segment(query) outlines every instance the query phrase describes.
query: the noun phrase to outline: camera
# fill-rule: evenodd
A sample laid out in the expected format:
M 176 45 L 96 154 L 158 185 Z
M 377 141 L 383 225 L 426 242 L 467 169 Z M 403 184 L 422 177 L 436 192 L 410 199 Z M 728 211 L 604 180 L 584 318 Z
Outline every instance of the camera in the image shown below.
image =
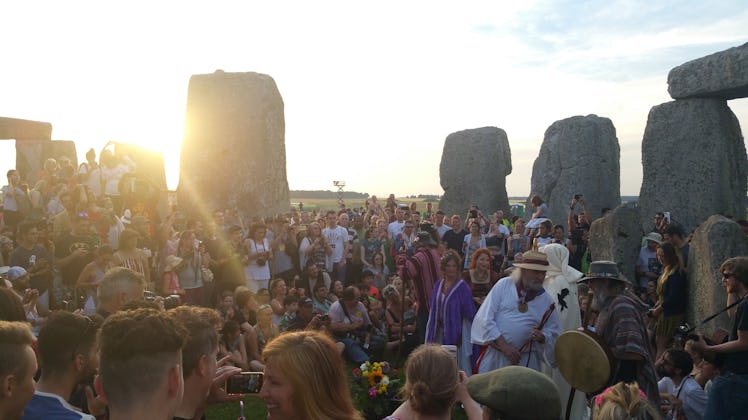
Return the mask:
M 575 200 L 578 200 L 582 198 L 584 196 L 581 194 L 575 194 L 574 197 Z
M 470 217 L 472 218 L 476 218 L 477 216 L 477 210 L 470 210 Z
M 163 301 L 164 309 L 167 310 L 175 308 L 181 305 L 181 297 L 178 295 L 168 295 L 170 296 L 163 297 Z M 147 291 L 143 292 L 144 300 L 151 302 L 155 301 L 159 297 L 155 293 Z
M 694 329 L 688 323 L 684 323 L 676 328 L 675 334 L 674 334 L 676 341 L 684 343 L 688 340 L 693 340 L 697 341 L 700 339 L 698 335 L 693 334 Z
M 256 260 L 257 265 L 262 267 L 263 266 L 266 264 L 266 259 L 262 257 L 261 257 Z
M 327 314 L 323 314 L 318 317 L 318 318 L 320 322 L 325 322 L 329 320 L 329 315 Z

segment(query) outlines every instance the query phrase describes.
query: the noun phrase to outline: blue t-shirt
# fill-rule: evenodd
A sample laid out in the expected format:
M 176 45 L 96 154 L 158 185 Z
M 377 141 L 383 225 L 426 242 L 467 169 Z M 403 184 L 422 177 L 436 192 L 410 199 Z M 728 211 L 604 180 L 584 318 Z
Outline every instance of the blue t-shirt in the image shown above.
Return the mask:
M 34 395 L 25 408 L 23 413 L 22 420 L 32 420 L 36 419 L 55 420 L 96 420 L 93 416 L 77 411 L 59 396 L 54 394 L 39 391 L 35 391 Z

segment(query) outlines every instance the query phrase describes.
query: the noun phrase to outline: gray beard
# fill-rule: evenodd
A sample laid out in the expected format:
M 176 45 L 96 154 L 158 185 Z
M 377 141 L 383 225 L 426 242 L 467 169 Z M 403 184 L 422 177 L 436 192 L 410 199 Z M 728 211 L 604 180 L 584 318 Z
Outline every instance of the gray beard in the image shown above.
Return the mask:
M 591 304 L 591 309 L 597 312 L 601 311 L 606 305 L 609 296 L 606 291 L 605 292 L 601 288 L 598 292 L 594 293 L 593 298 Z

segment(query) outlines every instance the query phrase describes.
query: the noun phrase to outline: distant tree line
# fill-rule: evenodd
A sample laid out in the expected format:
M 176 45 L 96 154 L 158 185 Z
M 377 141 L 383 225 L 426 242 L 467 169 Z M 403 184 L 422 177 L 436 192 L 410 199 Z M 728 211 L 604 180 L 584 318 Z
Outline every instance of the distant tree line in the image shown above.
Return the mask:
M 291 197 L 302 199 L 320 199 L 337 198 L 337 191 L 325 190 L 292 190 L 289 192 Z M 367 199 L 370 195 L 367 193 L 363 193 L 351 191 L 343 191 L 343 199 Z

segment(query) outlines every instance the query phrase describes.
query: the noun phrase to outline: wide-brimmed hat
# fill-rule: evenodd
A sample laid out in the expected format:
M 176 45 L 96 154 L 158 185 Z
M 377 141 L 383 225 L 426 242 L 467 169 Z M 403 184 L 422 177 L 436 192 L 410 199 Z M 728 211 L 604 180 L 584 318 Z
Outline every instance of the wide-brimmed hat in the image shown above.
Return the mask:
M 585 277 L 581 278 L 578 282 L 584 282 L 593 279 L 611 279 L 627 283 L 631 282 L 621 273 L 617 263 L 610 261 L 595 261 L 590 264 L 589 270 Z
M 531 250 L 524 253 L 522 259 L 522 263 L 515 263 L 514 266 L 525 269 L 541 271 L 548 271 L 549 267 L 548 260 L 546 254 Z
M 663 240 L 662 235 L 656 232 L 651 232 L 645 236 L 644 239 L 648 241 L 652 241 L 658 244 L 661 244 Z
M 490 408 L 502 418 L 522 419 L 533 420 L 557 419 L 561 410 L 561 401 L 559 392 L 555 384 L 545 375 L 530 368 L 519 366 L 509 366 L 486 373 L 471 375 L 466 386 L 470 395 L 477 402 Z
M 178 265 L 182 263 L 183 259 L 174 255 L 170 255 L 166 257 L 165 262 L 164 272 L 168 272 L 174 270 Z

